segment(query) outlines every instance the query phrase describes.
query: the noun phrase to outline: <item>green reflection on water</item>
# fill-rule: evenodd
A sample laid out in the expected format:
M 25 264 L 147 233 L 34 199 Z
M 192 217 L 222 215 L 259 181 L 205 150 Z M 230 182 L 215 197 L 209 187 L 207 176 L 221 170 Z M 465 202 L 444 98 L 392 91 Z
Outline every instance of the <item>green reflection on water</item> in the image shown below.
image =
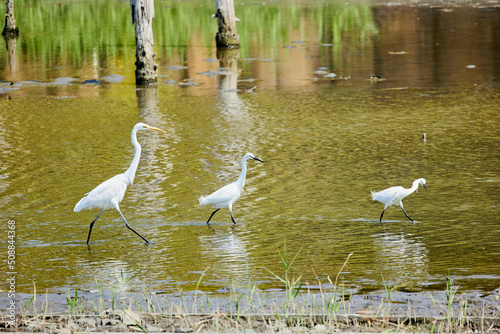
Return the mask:
M 94 71 L 101 73 L 114 69 L 116 63 L 133 63 L 135 59 L 134 28 L 131 20 L 129 4 L 125 2 L 100 0 L 51 2 L 17 0 L 16 5 L 16 20 L 21 33 L 16 49 L 23 65 L 17 71 L 29 71 L 22 80 L 43 80 L 52 79 L 64 73 L 69 76 L 88 76 Z M 341 66 L 343 49 L 342 40 L 345 33 L 350 32 L 349 43 L 352 49 L 363 48 L 365 43 L 377 31 L 371 9 L 367 6 L 338 4 L 334 1 L 326 2 L 308 2 L 263 4 L 259 3 L 243 3 L 236 8 L 239 19 L 238 32 L 241 37 L 242 58 L 255 56 L 253 50 L 264 46 L 272 51 L 264 57 L 277 57 L 279 49 L 295 40 L 310 41 L 311 39 L 333 44 L 331 51 Z M 182 66 L 193 40 L 209 49 L 213 49 L 217 23 L 211 17 L 214 11 L 214 1 L 156 1 L 153 27 L 157 59 L 161 62 L 177 59 Z M 3 43 L 0 47 L 0 60 L 4 63 L 6 55 Z M 300 36 L 296 34 L 295 29 L 300 29 Z

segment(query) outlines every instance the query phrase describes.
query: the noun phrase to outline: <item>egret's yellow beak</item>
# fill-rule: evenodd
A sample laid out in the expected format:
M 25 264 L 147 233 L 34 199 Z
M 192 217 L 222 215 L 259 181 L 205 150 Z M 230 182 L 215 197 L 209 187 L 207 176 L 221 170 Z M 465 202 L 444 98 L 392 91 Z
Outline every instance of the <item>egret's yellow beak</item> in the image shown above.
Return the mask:
M 150 126 L 146 126 L 148 129 L 156 131 L 165 132 L 164 130 L 157 128 L 152 127 Z

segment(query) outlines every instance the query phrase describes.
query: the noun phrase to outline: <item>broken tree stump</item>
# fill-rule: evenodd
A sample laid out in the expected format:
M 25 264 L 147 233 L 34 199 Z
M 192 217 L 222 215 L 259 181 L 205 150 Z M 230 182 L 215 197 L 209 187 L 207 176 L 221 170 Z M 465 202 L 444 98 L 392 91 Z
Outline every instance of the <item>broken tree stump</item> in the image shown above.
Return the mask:
M 130 0 L 133 24 L 134 22 L 135 26 L 136 54 L 136 69 L 135 73 L 137 85 L 145 85 L 152 84 L 157 82 L 157 69 L 158 67 L 155 61 L 152 21 L 154 18 L 154 0 Z
M 216 12 L 211 18 L 218 18 L 218 32 L 216 35 L 216 41 L 217 47 L 232 48 L 239 48 L 239 35 L 237 34 L 236 23 L 240 20 L 236 18 L 234 8 L 234 0 L 216 0 Z
M 19 34 L 19 30 L 16 26 L 15 18 L 14 13 L 14 0 L 7 0 L 6 3 L 5 25 L 2 34 L 2 35 L 7 38 L 17 38 Z

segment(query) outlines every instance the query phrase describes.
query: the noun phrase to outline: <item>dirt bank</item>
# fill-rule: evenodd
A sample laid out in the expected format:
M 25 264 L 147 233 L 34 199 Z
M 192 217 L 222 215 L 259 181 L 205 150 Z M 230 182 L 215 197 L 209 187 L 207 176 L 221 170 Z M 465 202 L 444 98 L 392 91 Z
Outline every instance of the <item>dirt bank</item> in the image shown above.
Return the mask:
M 467 293 L 459 294 L 453 291 L 411 293 L 383 291 L 365 295 L 342 296 L 336 293 L 318 292 L 299 293 L 295 298 L 290 293 L 288 300 L 283 291 L 271 292 L 227 291 L 219 294 L 206 294 L 200 291 L 170 295 L 140 293 L 86 292 L 80 291 L 60 294 L 18 295 L 16 301 L 16 316 L 13 322 L 8 310 L 2 309 L 0 331 L 68 333 L 77 332 L 134 332 L 138 331 L 187 333 L 192 332 L 216 332 L 297 333 L 308 332 L 321 333 L 342 332 L 378 332 L 390 330 L 396 332 L 477 332 L 500 333 L 500 288 L 488 293 Z M 9 305 L 8 295 L 1 295 L 0 302 L 4 305 Z

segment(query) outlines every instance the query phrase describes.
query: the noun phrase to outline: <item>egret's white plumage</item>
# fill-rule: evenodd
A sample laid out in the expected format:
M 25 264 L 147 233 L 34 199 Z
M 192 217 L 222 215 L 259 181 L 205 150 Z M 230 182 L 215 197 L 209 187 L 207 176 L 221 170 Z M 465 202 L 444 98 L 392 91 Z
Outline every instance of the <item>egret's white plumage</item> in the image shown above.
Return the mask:
M 238 179 L 234 182 L 223 187 L 218 190 L 207 196 L 200 196 L 199 201 L 200 205 L 204 205 L 211 204 L 217 209 L 212 213 L 207 222 L 207 225 L 214 214 L 222 208 L 228 207 L 233 223 L 236 224 L 232 212 L 232 206 L 234 203 L 240 196 L 243 190 L 245 184 L 246 172 L 247 172 L 246 161 L 249 159 L 253 159 L 258 161 L 263 162 L 261 159 L 257 158 L 251 153 L 246 153 L 242 160 L 242 170 L 240 175 Z
M 158 129 L 142 123 L 138 123 L 134 127 L 131 134 L 131 138 L 135 151 L 134 157 L 130 166 L 124 173 L 115 176 L 105 181 L 88 193 L 75 206 L 74 211 L 78 212 L 85 209 L 100 208 L 101 212 L 97 216 L 91 223 L 87 240 L 87 244 L 89 243 L 91 232 L 94 224 L 104 210 L 114 208 L 119 212 L 126 226 L 144 240 L 149 243 L 150 242 L 133 229 L 128 223 L 119 208 L 119 204 L 123 199 L 128 185 L 133 183 L 138 166 L 141 154 L 141 146 L 137 139 L 137 132 L 141 130 L 152 130 L 164 132 L 164 130 Z
M 386 205 L 380 217 L 380 224 L 385 211 L 388 207 L 398 205 L 402 208 L 407 218 L 414 222 L 414 220 L 409 217 L 405 210 L 403 206 L 402 200 L 409 195 L 417 190 L 420 183 L 423 186 L 425 190 L 427 190 L 425 185 L 426 181 L 424 178 L 420 178 L 414 181 L 411 188 L 406 189 L 400 186 L 393 187 L 377 192 L 371 191 L 372 199 L 380 202 Z

